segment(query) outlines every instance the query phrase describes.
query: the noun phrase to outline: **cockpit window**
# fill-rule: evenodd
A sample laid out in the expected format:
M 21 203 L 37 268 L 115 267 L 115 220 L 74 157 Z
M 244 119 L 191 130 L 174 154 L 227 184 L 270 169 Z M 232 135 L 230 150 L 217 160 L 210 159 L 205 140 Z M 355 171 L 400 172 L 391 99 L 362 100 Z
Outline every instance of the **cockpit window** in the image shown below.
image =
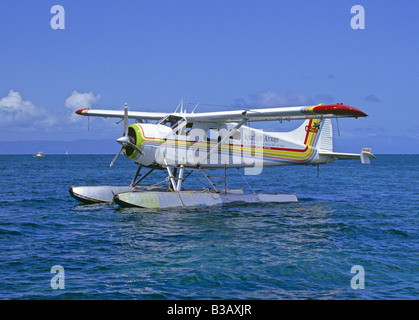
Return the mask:
M 174 128 L 177 126 L 178 122 L 182 121 L 184 119 L 181 117 L 176 116 L 170 115 L 164 119 L 161 123 L 162 124 L 168 126 L 173 129 Z

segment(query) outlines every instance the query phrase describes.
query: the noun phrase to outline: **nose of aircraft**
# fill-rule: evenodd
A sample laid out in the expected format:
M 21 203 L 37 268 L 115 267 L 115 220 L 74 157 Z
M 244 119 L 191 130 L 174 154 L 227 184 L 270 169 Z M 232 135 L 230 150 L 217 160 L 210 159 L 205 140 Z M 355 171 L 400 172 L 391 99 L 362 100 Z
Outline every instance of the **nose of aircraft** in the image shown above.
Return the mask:
M 125 147 L 130 141 L 130 140 L 129 136 L 123 136 L 119 138 L 118 137 L 117 142 L 120 144 Z

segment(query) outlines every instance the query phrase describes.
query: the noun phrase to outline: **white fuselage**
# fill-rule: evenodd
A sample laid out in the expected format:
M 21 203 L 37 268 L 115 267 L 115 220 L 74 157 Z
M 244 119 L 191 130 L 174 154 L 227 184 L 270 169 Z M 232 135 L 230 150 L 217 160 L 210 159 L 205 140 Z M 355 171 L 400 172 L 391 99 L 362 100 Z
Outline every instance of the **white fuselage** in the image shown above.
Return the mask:
M 173 128 L 159 124 L 135 124 L 130 126 L 136 131 L 136 145 L 143 150 L 143 154 L 138 153 L 133 157 L 129 158 L 144 166 L 171 166 L 175 167 L 181 165 L 185 167 L 220 168 L 255 167 L 288 165 L 299 164 L 314 164 L 331 162 L 330 160 L 319 156 L 317 152 L 318 147 L 330 151 L 332 147 L 331 125 L 330 120 L 308 119 L 298 128 L 290 132 L 268 132 L 242 125 L 238 130 L 234 130 L 236 123 L 223 124 L 217 123 L 194 123 L 192 127 L 180 126 Z

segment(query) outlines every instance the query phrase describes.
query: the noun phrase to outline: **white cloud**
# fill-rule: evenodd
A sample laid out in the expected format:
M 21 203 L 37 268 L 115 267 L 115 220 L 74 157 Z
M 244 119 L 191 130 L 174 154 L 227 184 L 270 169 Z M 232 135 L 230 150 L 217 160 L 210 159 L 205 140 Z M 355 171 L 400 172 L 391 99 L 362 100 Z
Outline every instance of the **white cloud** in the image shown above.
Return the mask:
M 71 95 L 65 100 L 65 106 L 72 111 L 69 119 L 71 123 L 72 122 L 80 121 L 82 117 L 78 116 L 73 112 L 77 110 L 85 108 L 90 108 L 95 105 L 99 101 L 101 97 L 100 95 L 96 95 L 96 96 L 91 92 L 80 93 L 76 91 L 73 91 Z
M 76 91 L 72 91 L 74 92 L 65 100 L 65 106 L 70 109 L 74 110 L 91 107 L 95 105 L 99 100 L 101 96 L 99 95 L 95 96 L 92 92 L 80 93 Z
M 28 121 L 32 118 L 37 115 L 37 110 L 31 101 L 23 100 L 19 92 L 10 90 L 8 95 L 0 99 L 0 123 L 4 124 L 15 123 L 23 123 Z
M 74 133 L 87 128 L 85 117 L 81 117 L 75 114 L 74 110 L 88 107 L 93 107 L 99 100 L 101 95 L 96 95 L 91 92 L 80 93 L 75 91 L 69 96 L 65 100 L 64 106 L 58 107 L 53 110 L 35 105 L 32 101 L 24 99 L 20 92 L 11 89 L 6 96 L 0 98 L 0 140 L 50 139 L 51 132 L 54 136 L 59 135 L 63 137 L 70 134 L 74 136 Z
M 36 107 L 30 100 L 24 100 L 19 92 L 12 90 L 10 90 L 7 96 L 0 99 L 0 124 L 5 127 L 9 128 L 13 128 L 16 130 L 20 130 L 24 128 L 24 130 L 42 130 L 47 129 L 57 123 L 57 119 L 55 115 L 40 107 Z

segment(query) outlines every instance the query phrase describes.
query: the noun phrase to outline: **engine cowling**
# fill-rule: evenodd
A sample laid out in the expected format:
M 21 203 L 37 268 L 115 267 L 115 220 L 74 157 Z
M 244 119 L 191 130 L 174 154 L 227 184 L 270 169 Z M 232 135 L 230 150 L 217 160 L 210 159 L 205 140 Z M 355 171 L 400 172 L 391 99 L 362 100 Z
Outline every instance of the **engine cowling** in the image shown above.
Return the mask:
M 159 147 L 164 141 L 165 138 L 173 132 L 169 127 L 163 125 L 155 124 L 144 124 L 136 123 L 129 126 L 128 131 L 128 136 L 131 142 L 143 151 L 143 154 L 141 154 L 136 150 L 132 147 L 128 146 L 124 149 L 124 153 L 129 159 L 134 161 L 137 163 L 145 166 L 150 165 L 156 160 L 156 152 Z

